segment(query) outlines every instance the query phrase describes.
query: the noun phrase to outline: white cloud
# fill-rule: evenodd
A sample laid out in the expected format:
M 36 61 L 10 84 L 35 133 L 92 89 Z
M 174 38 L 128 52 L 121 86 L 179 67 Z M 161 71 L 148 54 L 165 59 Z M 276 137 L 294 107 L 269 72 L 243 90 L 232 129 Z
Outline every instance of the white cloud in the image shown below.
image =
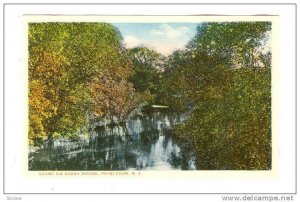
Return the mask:
M 174 51 L 178 49 L 183 49 L 185 47 L 185 43 L 171 43 L 164 41 L 149 41 L 143 44 L 143 45 L 151 49 L 153 49 L 162 54 L 165 56 L 167 56 L 171 54 Z
M 146 40 L 142 41 L 135 37 L 131 36 L 126 36 L 124 39 L 125 47 L 128 48 L 132 48 L 140 46 L 148 47 L 146 48 L 152 49 L 166 56 L 170 55 L 172 52 L 178 49 L 182 49 L 185 47 L 186 43 L 186 41 L 173 41 L 173 42 L 161 40 Z
M 126 48 L 133 48 L 139 46 L 144 46 L 148 48 L 152 49 L 166 56 L 170 55 L 172 52 L 178 49 L 183 49 L 190 38 L 190 36 L 191 30 L 187 27 L 186 26 L 174 27 L 168 24 L 162 24 L 156 29 L 154 29 L 150 30 L 150 34 L 152 37 L 146 39 L 142 39 L 138 37 L 130 35 L 124 36 L 124 41 Z
M 173 39 L 182 37 L 186 38 L 188 33 L 189 33 L 190 29 L 187 27 L 183 26 L 175 28 L 168 24 L 161 24 L 158 29 L 154 29 L 150 31 L 150 35 L 151 34 L 154 36 L 162 36 L 166 38 Z
M 124 38 L 124 41 L 126 48 L 133 48 L 140 45 L 141 43 L 141 41 L 137 38 L 133 36 L 127 35 L 129 36 L 125 36 Z
M 162 31 L 155 29 L 154 29 L 150 31 L 150 34 L 156 36 L 162 36 L 164 33 Z
M 184 26 L 179 27 L 177 29 L 183 33 L 185 33 L 185 34 L 191 31 L 188 27 Z

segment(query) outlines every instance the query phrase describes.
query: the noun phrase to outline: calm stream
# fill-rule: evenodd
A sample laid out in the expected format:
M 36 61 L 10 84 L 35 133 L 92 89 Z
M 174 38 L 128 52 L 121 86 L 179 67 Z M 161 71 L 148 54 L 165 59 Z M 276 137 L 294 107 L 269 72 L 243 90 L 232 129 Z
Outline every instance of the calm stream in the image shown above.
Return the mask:
M 145 116 L 128 120 L 125 127 L 118 126 L 110 127 L 103 125 L 95 127 L 89 138 L 82 138 L 78 141 L 70 141 L 56 140 L 52 145 L 46 144 L 38 150 L 29 154 L 29 169 L 32 170 L 191 170 L 196 169 L 192 156 L 184 153 L 182 150 L 168 134 L 174 125 L 180 121 L 170 116 L 156 111 L 149 116 Z

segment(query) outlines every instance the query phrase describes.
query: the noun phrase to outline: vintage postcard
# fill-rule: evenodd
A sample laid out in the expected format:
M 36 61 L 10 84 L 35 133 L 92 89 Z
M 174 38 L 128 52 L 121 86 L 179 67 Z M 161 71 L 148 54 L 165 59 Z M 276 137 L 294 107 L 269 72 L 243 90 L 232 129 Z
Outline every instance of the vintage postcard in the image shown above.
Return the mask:
M 213 194 L 292 193 L 296 190 L 295 177 L 296 126 L 295 121 L 295 67 L 296 63 L 295 50 L 295 5 L 236 5 L 172 4 L 150 5 L 70 4 L 51 4 L 43 5 L 7 4 L 4 9 L 4 77 L 5 103 L 3 147 L 4 167 L 3 179 L 4 193 L 76 194 L 127 193 L 182 193 Z
M 272 171 L 272 150 L 274 137 L 271 128 L 273 51 L 277 16 L 168 16 L 163 18 L 159 16 L 46 16 L 24 16 L 27 30 L 28 88 L 28 171 L 182 171 L 237 170 Z M 129 172 L 115 172 L 116 175 L 125 175 Z

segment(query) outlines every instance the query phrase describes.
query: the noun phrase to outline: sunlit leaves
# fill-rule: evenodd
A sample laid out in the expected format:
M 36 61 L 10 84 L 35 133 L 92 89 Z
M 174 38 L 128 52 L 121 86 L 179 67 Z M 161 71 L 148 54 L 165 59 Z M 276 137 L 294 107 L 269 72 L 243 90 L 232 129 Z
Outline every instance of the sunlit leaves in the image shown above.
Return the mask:
M 267 59 L 270 58 L 261 59 L 262 51 L 262 46 L 265 45 L 266 41 L 270 40 L 268 33 L 271 29 L 271 22 L 221 22 L 219 23 L 203 23 L 198 26 L 197 33 L 194 39 L 189 43 L 188 47 L 191 52 L 197 58 L 196 62 L 207 67 L 212 67 L 218 65 L 226 65 L 229 67 L 248 67 L 255 68 L 261 66 L 263 62 L 267 68 Z
M 190 43 L 185 51 L 176 52 L 170 57 L 165 79 L 165 85 L 167 89 L 166 99 L 171 104 L 172 111 L 183 113 L 191 113 L 189 118 L 176 128 L 175 137 L 190 150 L 194 150 L 199 169 L 271 169 L 271 163 L 271 52 L 262 52 L 271 27 L 269 22 L 233 22 L 231 23 L 204 23 L 199 25 L 196 36 Z
M 75 138 L 78 131 L 86 128 L 90 112 L 90 106 L 93 98 L 90 87 L 91 82 L 103 75 L 106 70 L 114 71 L 118 78 L 128 74 L 128 71 L 120 61 L 122 60 L 120 54 L 122 50 L 121 35 L 113 26 L 103 23 L 31 23 L 29 26 L 29 44 L 28 48 L 29 52 L 29 136 L 30 144 L 38 144 L 42 141 L 60 137 Z

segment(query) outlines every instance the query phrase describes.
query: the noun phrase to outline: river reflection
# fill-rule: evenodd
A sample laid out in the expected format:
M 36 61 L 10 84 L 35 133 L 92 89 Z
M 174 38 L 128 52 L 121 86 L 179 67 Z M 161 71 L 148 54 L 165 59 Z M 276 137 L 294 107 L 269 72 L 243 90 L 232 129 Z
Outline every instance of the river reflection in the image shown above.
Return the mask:
M 124 127 L 119 126 L 111 127 L 103 125 L 98 125 L 91 133 L 90 138 L 74 142 L 58 140 L 51 145 L 45 145 L 40 149 L 29 154 L 29 169 L 32 170 L 191 170 L 196 169 L 193 159 L 190 155 L 185 154 L 177 144 L 172 139 L 168 134 L 176 122 L 176 118 L 157 112 L 147 116 L 145 115 L 129 120 Z

